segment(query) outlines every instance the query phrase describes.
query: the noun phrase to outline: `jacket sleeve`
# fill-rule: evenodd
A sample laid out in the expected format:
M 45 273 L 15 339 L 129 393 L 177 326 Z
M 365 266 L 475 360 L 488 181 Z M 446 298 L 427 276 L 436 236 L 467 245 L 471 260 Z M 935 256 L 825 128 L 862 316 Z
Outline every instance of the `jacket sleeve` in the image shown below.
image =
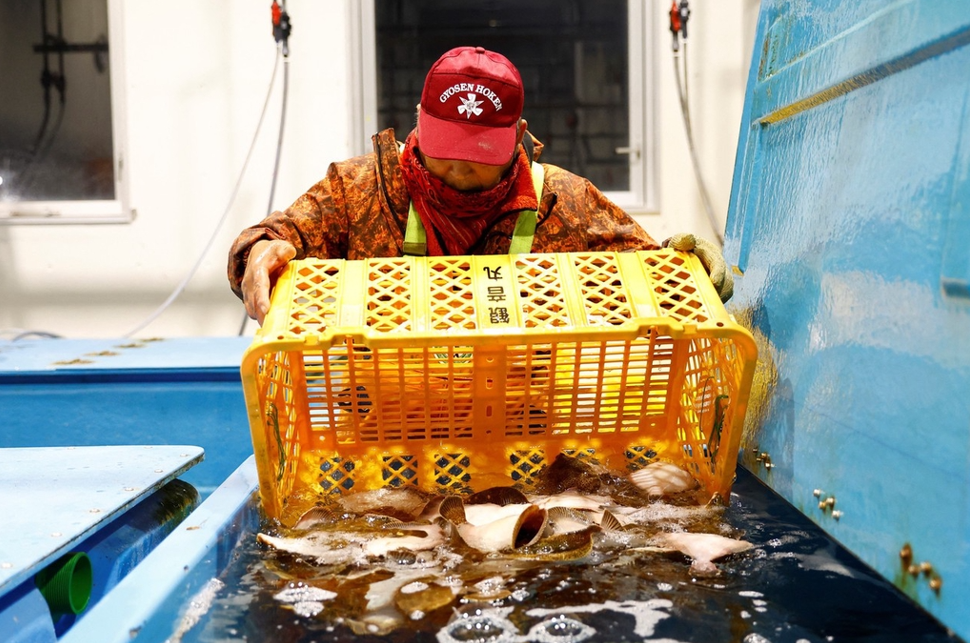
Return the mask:
M 659 249 L 660 245 L 626 212 L 610 200 L 588 180 L 583 179 L 586 188 L 585 193 L 586 202 L 585 211 L 588 218 L 587 239 L 590 251 L 627 251 Z
M 337 164 L 331 164 L 326 177 L 312 187 L 284 211 L 275 211 L 259 223 L 244 230 L 237 236 L 230 249 L 227 275 L 232 291 L 241 298 L 241 284 L 249 254 L 254 244 L 262 239 L 287 241 L 297 249 L 296 260 L 308 257 L 325 258 L 338 258 L 345 255 L 347 232 L 347 217 L 341 204 L 345 203 L 344 186 Z
M 573 251 L 578 250 L 601 251 L 625 251 L 658 249 L 659 245 L 630 215 L 610 200 L 590 181 L 554 165 L 543 164 L 546 174 L 545 187 L 549 192 L 549 197 L 555 199 L 552 207 L 546 210 L 548 221 L 544 223 L 550 233 L 546 248 L 540 248 L 536 251 Z M 548 200 L 544 194 L 543 204 Z

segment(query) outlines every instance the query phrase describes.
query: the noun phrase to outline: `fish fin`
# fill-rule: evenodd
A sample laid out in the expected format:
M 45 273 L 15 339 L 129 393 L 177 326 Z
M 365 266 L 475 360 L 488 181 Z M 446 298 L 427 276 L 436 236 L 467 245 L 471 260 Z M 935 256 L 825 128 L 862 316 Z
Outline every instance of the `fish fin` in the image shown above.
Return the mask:
M 592 524 L 587 512 L 586 512 L 563 506 L 555 506 L 548 509 L 548 515 L 551 520 L 560 519 L 571 519 L 588 524 Z
M 453 524 L 460 525 L 467 523 L 467 520 L 464 508 L 464 504 L 461 498 L 457 496 L 449 496 L 442 501 L 439 510 L 440 515 Z
M 720 574 L 720 570 L 715 563 L 709 560 L 704 560 L 694 559 L 690 566 L 692 572 L 699 576 L 715 576 Z
M 422 531 L 427 532 L 428 529 L 432 527 L 431 523 L 427 521 L 414 521 L 410 522 L 395 522 L 382 525 L 381 529 L 386 529 L 406 531 Z
M 314 506 L 304 512 L 294 525 L 292 529 L 308 529 L 317 525 L 332 525 L 336 523 L 337 519 L 335 515 L 329 508 L 321 506 Z
M 609 510 L 604 510 L 602 518 L 600 522 L 600 526 L 603 530 L 610 531 L 623 531 L 625 527 L 621 521 Z

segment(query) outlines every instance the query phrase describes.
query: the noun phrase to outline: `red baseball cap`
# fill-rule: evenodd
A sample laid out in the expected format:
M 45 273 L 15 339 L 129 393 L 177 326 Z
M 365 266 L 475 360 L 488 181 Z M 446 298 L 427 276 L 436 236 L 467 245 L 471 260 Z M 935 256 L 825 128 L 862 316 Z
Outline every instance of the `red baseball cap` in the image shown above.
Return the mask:
M 418 147 L 429 157 L 450 160 L 467 161 L 491 165 L 502 165 L 511 160 L 517 136 L 517 127 L 524 105 L 524 90 L 519 72 L 506 57 L 479 47 L 459 47 L 446 52 L 431 68 L 425 80 L 418 119 Z

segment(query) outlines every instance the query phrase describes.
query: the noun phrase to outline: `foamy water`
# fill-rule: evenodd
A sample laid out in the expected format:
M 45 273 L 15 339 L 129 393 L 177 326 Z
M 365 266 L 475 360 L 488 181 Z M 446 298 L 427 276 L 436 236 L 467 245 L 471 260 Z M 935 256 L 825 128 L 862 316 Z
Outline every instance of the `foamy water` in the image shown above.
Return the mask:
M 731 504 L 712 515 L 694 507 L 651 506 L 635 520 L 676 530 L 720 525 L 754 543 L 756 548 L 718 562 L 718 576 L 695 577 L 684 555 L 629 550 L 615 540 L 603 538 L 590 556 L 579 561 L 548 563 L 510 559 L 491 555 L 463 556 L 449 550 L 437 550 L 375 566 L 354 561 L 327 567 L 268 551 L 251 537 L 234 553 L 231 565 L 192 602 L 190 617 L 172 622 L 182 642 L 277 641 L 283 643 L 335 643 L 339 641 L 470 643 L 600 643 L 737 641 L 743 643 L 825 643 L 848 640 L 869 643 L 952 643 L 945 630 L 834 543 L 779 498 L 769 495 L 745 472 L 740 472 Z M 400 612 L 394 600 L 428 593 L 451 598 L 440 607 Z

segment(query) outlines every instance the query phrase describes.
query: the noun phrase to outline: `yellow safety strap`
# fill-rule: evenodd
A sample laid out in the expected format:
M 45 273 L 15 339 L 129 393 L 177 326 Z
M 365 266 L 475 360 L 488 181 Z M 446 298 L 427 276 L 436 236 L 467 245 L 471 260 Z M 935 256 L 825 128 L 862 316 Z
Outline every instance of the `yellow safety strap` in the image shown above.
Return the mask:
M 509 254 L 524 254 L 531 252 L 537 221 L 537 210 L 522 210 L 518 216 L 511 240 Z M 404 243 L 402 249 L 405 255 L 420 256 L 427 256 L 427 238 L 425 229 L 412 201 L 410 205 Z M 531 170 L 533 182 L 538 204 L 541 200 L 544 178 L 544 169 L 540 163 L 531 163 Z
M 406 228 L 405 237 L 402 249 L 405 255 L 418 256 L 427 256 L 427 243 L 426 232 L 420 217 L 416 212 L 414 204 L 412 200 L 409 207 L 409 213 Z

